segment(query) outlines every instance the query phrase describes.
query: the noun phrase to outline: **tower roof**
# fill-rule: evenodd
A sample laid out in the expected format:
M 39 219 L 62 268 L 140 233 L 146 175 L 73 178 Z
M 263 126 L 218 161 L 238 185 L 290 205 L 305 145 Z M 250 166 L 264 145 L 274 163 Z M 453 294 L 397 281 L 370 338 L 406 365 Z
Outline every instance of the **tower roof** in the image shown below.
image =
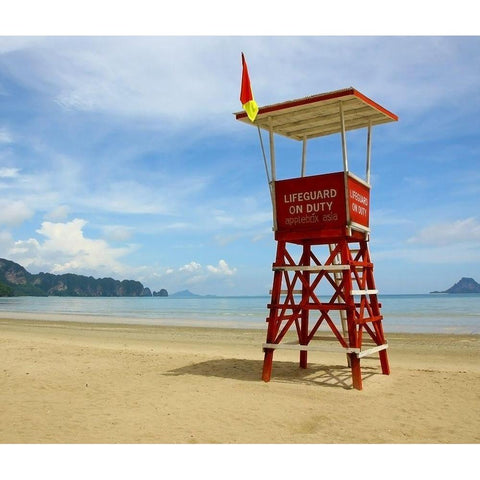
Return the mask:
M 324 93 L 284 102 L 260 107 L 255 120 L 252 124 L 245 111 L 235 113 L 236 119 L 251 125 L 256 125 L 266 130 L 270 130 L 270 124 L 274 133 L 297 140 L 314 138 L 342 132 L 339 102 L 342 102 L 345 125 L 345 130 L 352 130 L 394 121 L 398 120 L 397 116 L 350 86 L 350 88 Z

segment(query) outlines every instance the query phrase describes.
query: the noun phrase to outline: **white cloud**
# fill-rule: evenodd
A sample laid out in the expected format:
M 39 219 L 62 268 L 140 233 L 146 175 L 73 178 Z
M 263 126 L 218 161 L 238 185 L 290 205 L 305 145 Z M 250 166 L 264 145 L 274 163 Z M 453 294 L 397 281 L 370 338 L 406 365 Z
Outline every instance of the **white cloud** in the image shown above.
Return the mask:
M 78 273 L 92 275 L 109 275 L 113 274 L 124 275 L 128 269 L 118 260 L 129 252 L 129 248 L 112 248 L 105 240 L 87 238 L 84 234 L 83 230 L 87 222 L 78 218 L 69 222 L 63 223 L 43 222 L 37 232 L 45 238 L 42 242 L 34 238 L 16 241 L 8 253 L 10 257 L 24 266 L 33 266 L 37 268 L 44 268 L 51 273 Z
M 193 261 L 179 268 L 180 273 L 181 272 L 184 272 L 183 271 L 192 273 L 193 272 L 197 272 L 202 270 L 202 266 L 198 263 Z
M 0 178 L 14 178 L 18 177 L 19 169 L 15 168 L 2 167 L 1 169 L 0 167 Z
M 238 269 L 229 267 L 229 266 L 226 261 L 222 259 L 218 261 L 218 266 L 207 265 L 207 270 L 212 273 L 216 275 L 220 275 L 229 276 L 234 275 Z
M 32 216 L 34 212 L 32 210 L 25 202 L 21 201 L 13 201 L 6 199 L 0 199 L 0 225 L 17 226 L 21 224 Z
M 480 242 L 480 224 L 476 218 L 472 217 L 452 222 L 444 222 L 428 226 L 423 229 L 415 236 L 408 239 L 408 243 L 426 244 L 434 246 L 453 245 L 463 243 L 476 243 Z
M 226 288 L 228 289 L 233 287 L 232 278 L 237 272 L 237 268 L 229 266 L 225 260 L 221 259 L 216 266 L 212 265 L 203 265 L 197 261 L 193 261 L 178 268 L 169 267 L 164 269 L 163 275 L 160 276 L 160 280 L 155 280 L 159 285 L 163 282 L 164 287 L 168 287 L 168 289 L 173 291 L 191 288 L 195 290 L 195 293 L 208 293 L 217 292 Z M 219 285 L 219 279 L 222 279 L 220 287 Z

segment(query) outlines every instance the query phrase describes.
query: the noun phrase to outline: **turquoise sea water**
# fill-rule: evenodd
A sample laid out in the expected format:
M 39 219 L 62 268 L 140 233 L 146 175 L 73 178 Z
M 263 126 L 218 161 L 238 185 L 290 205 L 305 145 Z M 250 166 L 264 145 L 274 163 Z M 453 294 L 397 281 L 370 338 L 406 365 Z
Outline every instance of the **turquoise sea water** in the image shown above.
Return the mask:
M 22 297 L 0 298 L 0 318 L 8 318 L 10 313 L 15 318 L 21 318 L 21 314 L 28 314 L 41 319 L 122 323 L 129 324 L 162 325 L 184 325 L 241 328 L 266 328 L 265 320 L 268 314 L 266 306 L 270 297 L 260 296 L 258 297 L 202 297 L 198 298 L 120 297 L 115 298 L 97 297 Z M 474 294 L 457 295 L 437 294 L 425 295 L 378 295 L 382 305 L 383 323 L 385 332 L 428 333 L 480 334 L 480 295 Z

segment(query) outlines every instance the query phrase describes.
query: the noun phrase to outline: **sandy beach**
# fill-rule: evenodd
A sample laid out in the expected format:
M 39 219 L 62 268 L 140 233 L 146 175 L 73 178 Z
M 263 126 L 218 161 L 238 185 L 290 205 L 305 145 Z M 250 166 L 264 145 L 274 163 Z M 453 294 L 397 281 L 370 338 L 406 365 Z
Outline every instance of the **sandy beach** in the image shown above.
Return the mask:
M 310 352 L 308 370 L 298 368 L 298 352 L 280 350 L 275 353 L 272 380 L 268 383 L 261 382 L 264 330 L 253 330 L 123 325 L 19 319 L 0 319 L 0 405 L 0 442 L 4 444 L 60 443 L 89 444 L 120 443 L 189 444 L 356 443 L 435 444 L 480 442 L 480 336 L 413 334 L 388 334 L 391 376 L 382 375 L 377 357 L 362 359 L 363 391 L 353 390 L 344 352 Z

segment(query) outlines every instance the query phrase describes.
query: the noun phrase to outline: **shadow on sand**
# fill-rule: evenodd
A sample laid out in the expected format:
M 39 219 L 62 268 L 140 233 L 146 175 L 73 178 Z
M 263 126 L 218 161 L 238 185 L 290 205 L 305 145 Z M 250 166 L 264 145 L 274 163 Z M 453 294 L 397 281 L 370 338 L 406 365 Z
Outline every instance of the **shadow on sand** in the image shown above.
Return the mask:
M 307 369 L 302 369 L 294 362 L 275 361 L 273 365 L 271 380 L 273 382 L 297 383 L 313 385 L 318 385 L 348 389 L 352 388 L 351 370 L 348 366 L 336 365 L 327 365 L 309 364 Z M 263 360 L 229 359 L 217 359 L 193 364 L 169 371 L 165 375 L 173 376 L 194 375 L 225 378 L 244 381 L 261 381 Z M 380 373 L 376 367 L 362 367 L 362 376 L 363 380 Z

